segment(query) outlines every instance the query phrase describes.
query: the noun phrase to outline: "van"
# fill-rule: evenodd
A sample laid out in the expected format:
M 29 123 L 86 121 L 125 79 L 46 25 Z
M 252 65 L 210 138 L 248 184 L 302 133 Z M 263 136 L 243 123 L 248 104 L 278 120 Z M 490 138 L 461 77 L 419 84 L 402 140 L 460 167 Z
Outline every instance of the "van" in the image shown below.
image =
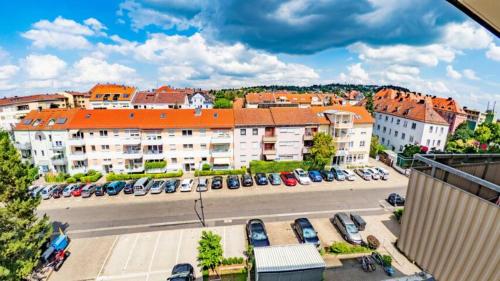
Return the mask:
M 108 195 L 115 195 L 119 194 L 122 189 L 124 188 L 125 184 L 125 182 L 123 181 L 113 181 L 106 187 L 106 191 Z
M 153 182 L 148 177 L 144 177 L 137 180 L 137 181 L 134 185 L 134 195 L 138 196 L 139 195 L 146 195 L 148 192 Z
M 342 213 L 336 213 L 334 217 L 330 220 L 337 228 L 340 232 L 343 238 L 347 241 L 353 244 L 359 245 L 362 243 L 362 239 L 358 229 L 354 223 L 346 213 L 340 212 Z

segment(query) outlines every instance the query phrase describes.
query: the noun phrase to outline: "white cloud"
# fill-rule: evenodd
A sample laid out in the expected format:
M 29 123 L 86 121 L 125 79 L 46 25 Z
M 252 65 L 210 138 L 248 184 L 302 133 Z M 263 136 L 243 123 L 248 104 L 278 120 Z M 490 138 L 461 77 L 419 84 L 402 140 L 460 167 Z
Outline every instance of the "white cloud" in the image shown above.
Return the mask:
M 446 68 L 447 72 L 447 76 L 453 79 L 460 79 L 462 76 L 463 75 L 459 72 L 453 69 L 454 68 L 450 65 L 449 64 Z
M 443 28 L 443 32 L 442 43 L 443 44 L 456 49 L 480 49 L 487 48 L 493 39 L 492 37 L 484 28 L 477 24 L 470 21 L 466 21 L 461 23 L 451 23 L 447 25 Z
M 29 77 L 33 79 L 47 79 L 54 78 L 60 75 L 62 70 L 64 70 L 66 66 L 65 62 L 56 56 L 52 55 L 28 55 L 25 59 L 23 63 L 23 67 L 28 74 Z
M 449 62 L 453 61 L 455 57 L 454 51 L 444 46 L 438 44 L 434 44 L 423 46 L 395 45 L 376 47 L 372 47 L 362 43 L 356 43 L 347 47 L 348 50 L 359 54 L 359 59 L 369 61 L 375 61 L 390 64 L 403 64 L 412 65 L 433 66 L 437 66 L 440 61 Z
M 16 84 L 12 84 L 7 80 L 0 80 L 0 91 L 4 91 L 11 90 L 18 88 L 18 85 Z
M 112 82 L 126 82 L 131 81 L 136 72 L 135 69 L 129 67 L 121 64 L 115 63 L 109 63 L 101 59 L 92 57 L 84 57 L 74 64 L 74 74 L 73 81 L 80 83 Z
M 470 69 L 464 69 L 463 72 L 464 77 L 465 77 L 471 80 L 479 80 L 479 79 L 476 75 L 474 71 Z
M 486 56 L 490 59 L 497 61 L 500 61 L 500 46 L 498 46 L 494 43 L 491 43 L 487 52 L 486 51 Z
M 4 80 L 9 79 L 13 76 L 19 71 L 19 67 L 15 65 L 3 65 L 1 66 L 0 67 L 0 80 Z
M 84 19 L 84 24 L 90 27 L 95 31 L 98 32 L 102 30 L 106 30 L 108 28 L 101 23 L 101 22 L 94 18 L 89 18 L 85 20 Z
M 357 63 L 355 64 L 350 65 L 346 68 L 348 69 L 348 74 L 343 73 L 343 72 L 339 75 L 339 79 L 343 82 L 350 83 L 362 84 L 363 83 L 368 83 L 370 78 L 368 74 L 364 68 L 363 68 L 361 63 Z
M 25 38 L 32 40 L 32 45 L 38 48 L 52 47 L 60 49 L 85 49 L 90 47 L 91 43 L 85 37 L 95 35 L 95 31 L 85 25 L 80 24 L 72 20 L 58 16 L 54 21 L 43 20 L 36 22 L 31 30 L 21 34 Z

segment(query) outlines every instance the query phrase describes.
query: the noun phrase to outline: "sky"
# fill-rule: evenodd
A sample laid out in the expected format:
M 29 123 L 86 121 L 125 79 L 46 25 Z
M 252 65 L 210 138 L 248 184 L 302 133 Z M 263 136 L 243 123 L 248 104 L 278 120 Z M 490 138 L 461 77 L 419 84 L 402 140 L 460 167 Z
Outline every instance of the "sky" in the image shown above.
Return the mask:
M 396 85 L 426 94 L 457 98 L 461 105 L 484 110 L 489 102 L 497 101 L 500 111 L 500 40 L 491 33 L 444 0 L 289 0 L 285 1 L 265 0 L 171 0 L 167 1 L 153 0 L 90 1 L 22 0 L 18 1 L 2 1 L 0 12 L 0 97 L 38 93 L 50 93 L 65 90 L 88 91 L 95 83 L 106 82 L 134 85 L 141 89 L 150 89 L 163 85 L 212 89 L 262 85 L 306 85 L 336 83 Z

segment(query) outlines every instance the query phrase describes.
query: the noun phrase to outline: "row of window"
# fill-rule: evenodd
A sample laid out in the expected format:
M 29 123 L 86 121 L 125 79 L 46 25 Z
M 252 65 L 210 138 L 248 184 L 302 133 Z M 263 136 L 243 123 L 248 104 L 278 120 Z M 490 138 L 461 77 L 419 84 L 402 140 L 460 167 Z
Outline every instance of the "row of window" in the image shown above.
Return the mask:
M 390 122 L 390 123 L 394 123 L 394 121 L 396 121 L 396 125 L 400 125 L 402 121 L 403 128 L 404 127 L 406 128 L 408 125 L 408 121 L 403 119 L 391 117 Z M 414 122 L 412 122 L 411 127 L 411 129 L 416 129 L 416 123 Z M 385 121 L 388 122 L 389 122 L 389 116 L 386 115 L 385 117 Z M 378 114 L 378 119 L 381 120 L 383 116 L 381 115 L 383 114 Z

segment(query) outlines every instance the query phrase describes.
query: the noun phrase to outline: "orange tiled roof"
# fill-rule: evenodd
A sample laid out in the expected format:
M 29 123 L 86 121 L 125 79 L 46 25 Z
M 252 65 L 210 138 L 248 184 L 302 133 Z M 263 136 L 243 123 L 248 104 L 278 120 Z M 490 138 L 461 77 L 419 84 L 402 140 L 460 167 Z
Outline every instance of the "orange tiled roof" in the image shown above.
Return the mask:
M 84 92 L 70 91 L 66 91 L 64 92 L 73 96 L 79 96 L 88 97 L 89 99 L 90 95 L 90 92 Z
M 466 114 L 464 110 L 462 108 L 458 103 L 457 101 L 451 98 L 432 97 L 432 100 L 433 106 L 436 110 L 449 111 L 460 114 Z
M 332 103 L 341 103 L 342 99 L 333 94 L 313 93 L 305 93 L 301 94 L 284 91 L 278 91 L 276 92 L 250 93 L 245 96 L 246 102 L 250 104 L 280 103 L 301 104 L 310 104 L 314 101 L 316 102 L 323 103 L 325 99 L 332 99 Z
M 269 109 L 272 115 L 275 125 L 279 126 L 282 125 L 308 125 L 319 124 L 319 120 L 311 109 L 311 108 L 282 107 L 271 107 Z
M 132 97 L 136 90 L 136 88 L 134 87 L 122 85 L 112 84 L 97 84 L 89 91 L 91 95 L 90 97 L 90 101 L 102 101 L 106 100 L 111 101 L 131 101 Z
M 273 126 L 274 122 L 273 117 L 269 109 L 259 108 L 242 108 L 238 109 L 233 109 L 234 113 L 235 123 L 236 126 L 267 126 L 265 125 Z
M 187 97 L 187 93 L 179 92 L 154 91 L 156 92 L 139 92 L 135 94 L 131 104 L 184 104 Z
M 334 106 L 314 107 L 310 108 L 316 115 L 327 110 L 332 110 L 345 111 L 350 112 L 356 114 L 353 120 L 354 124 L 373 124 L 374 120 L 370 113 L 366 109 L 366 108 L 362 106 L 342 105 L 332 105 Z M 330 122 L 323 116 L 317 116 L 322 124 L 329 124 Z
M 50 101 L 63 100 L 66 98 L 62 95 L 58 94 L 40 94 L 36 95 L 22 96 L 8 97 L 0 98 L 0 106 L 4 106 L 16 104 L 25 103 L 44 101 Z
M 74 118 L 79 109 L 46 109 L 41 111 L 35 110 L 31 111 L 16 125 L 15 130 L 65 130 L 69 128 L 69 124 Z

